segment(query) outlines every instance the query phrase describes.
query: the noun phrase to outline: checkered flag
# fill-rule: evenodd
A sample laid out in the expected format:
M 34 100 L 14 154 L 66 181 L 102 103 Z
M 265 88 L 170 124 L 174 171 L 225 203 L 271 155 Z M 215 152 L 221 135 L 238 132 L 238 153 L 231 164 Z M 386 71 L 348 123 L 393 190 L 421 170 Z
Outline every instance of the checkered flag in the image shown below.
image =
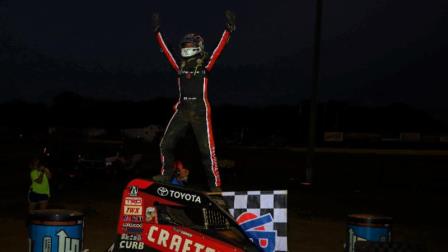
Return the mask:
M 247 191 L 223 192 L 222 194 L 228 206 L 230 212 L 235 219 L 245 231 L 246 233 L 254 242 L 257 245 L 267 252 L 274 252 L 287 251 L 287 190 L 276 190 L 274 191 Z

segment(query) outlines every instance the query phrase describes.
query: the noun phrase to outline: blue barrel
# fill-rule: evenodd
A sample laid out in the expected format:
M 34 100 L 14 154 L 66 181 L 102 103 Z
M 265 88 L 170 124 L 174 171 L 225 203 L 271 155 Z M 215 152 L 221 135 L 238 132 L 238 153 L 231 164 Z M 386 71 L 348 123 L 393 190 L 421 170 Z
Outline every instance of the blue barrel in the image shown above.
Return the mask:
M 347 227 L 347 239 L 345 249 L 346 252 L 355 252 L 355 245 L 357 241 L 364 241 L 387 242 L 391 242 L 391 228 L 392 218 L 385 216 L 369 214 L 353 214 L 348 216 Z
M 48 210 L 36 210 L 31 212 L 29 216 L 29 224 L 28 228 L 30 252 L 81 252 L 83 247 L 84 214 L 76 211 L 61 209 L 50 209 Z

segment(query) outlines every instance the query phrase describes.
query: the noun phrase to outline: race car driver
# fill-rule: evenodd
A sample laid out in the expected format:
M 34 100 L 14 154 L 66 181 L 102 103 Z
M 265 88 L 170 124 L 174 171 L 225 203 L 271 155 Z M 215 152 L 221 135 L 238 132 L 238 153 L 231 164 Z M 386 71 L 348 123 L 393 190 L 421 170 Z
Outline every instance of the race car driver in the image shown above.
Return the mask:
M 191 127 L 195 136 L 201 155 L 202 163 L 206 171 L 210 191 L 215 192 L 221 191 L 221 182 L 215 150 L 215 144 L 213 135 L 210 104 L 208 98 L 207 92 L 208 86 L 208 76 L 229 40 L 231 33 L 235 31 L 235 16 L 231 11 L 226 11 L 225 15 L 227 20 L 224 31 L 213 53 L 209 56 L 205 49 L 203 38 L 199 34 L 190 33 L 184 36 L 180 43 L 180 57 L 176 58 L 168 47 L 160 30 L 160 19 L 157 13 L 153 14 L 153 27 L 157 42 L 170 64 L 177 74 L 177 82 L 179 90 L 179 99 L 174 108 L 174 113 L 166 127 L 165 131 L 160 144 L 160 150 L 162 167 L 160 175 L 153 177 L 156 181 L 168 183 L 172 178 L 175 170 L 174 165 L 175 158 L 173 153 L 176 145 L 189 127 Z

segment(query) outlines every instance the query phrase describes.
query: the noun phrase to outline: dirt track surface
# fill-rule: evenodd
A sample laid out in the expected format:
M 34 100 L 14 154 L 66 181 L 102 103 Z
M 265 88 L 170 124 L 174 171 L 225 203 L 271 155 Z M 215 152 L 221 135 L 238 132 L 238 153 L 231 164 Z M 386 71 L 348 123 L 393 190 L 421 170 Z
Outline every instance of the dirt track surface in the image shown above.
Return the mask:
M 415 184 L 391 184 L 390 176 L 399 176 L 403 170 L 387 170 L 380 176 L 371 176 L 372 172 L 368 168 L 373 164 L 373 168 L 390 163 L 416 170 L 424 166 L 433 171 L 447 165 L 445 158 L 435 160 L 424 157 L 400 157 L 400 159 L 377 159 L 366 156 L 351 156 L 347 154 L 337 157 L 333 155 L 319 159 L 322 165 L 332 163 L 332 168 L 337 167 L 342 171 L 353 170 L 364 162 L 366 169 L 355 173 L 355 177 L 346 178 L 346 172 L 339 176 L 337 172 L 328 167 L 320 169 L 320 177 L 325 171 L 329 174 L 323 181 L 333 181 L 324 186 L 311 189 L 302 188 L 293 181 L 279 177 L 271 184 L 282 185 L 275 189 L 288 189 L 288 231 L 289 251 L 308 252 L 331 252 L 342 251 L 346 233 L 346 214 L 376 212 L 392 216 L 394 220 L 392 231 L 393 240 L 423 243 L 431 252 L 447 251 L 445 243 L 447 221 L 444 217 L 448 209 L 445 203 L 447 194 L 445 189 L 438 187 L 426 187 L 424 181 Z M 50 207 L 79 210 L 86 214 L 84 248 L 102 252 L 109 246 L 114 239 L 122 189 L 127 180 L 111 180 L 100 177 L 93 177 L 82 185 L 61 190 L 54 189 Z M 13 154 L 0 157 L 3 161 L 3 183 L 0 187 L 0 195 L 2 199 L 0 207 L 0 222 L 3 227 L 0 231 L 1 251 L 27 251 L 26 208 L 26 194 L 28 183 L 26 161 L 29 156 L 16 150 Z M 274 155 L 270 152 L 256 153 L 252 151 L 245 156 L 239 151 L 233 155 L 226 151 L 224 157 L 234 156 L 236 160 L 236 170 L 240 167 L 257 167 L 258 171 L 266 171 L 276 164 L 292 174 L 298 173 L 292 168 L 303 162 L 303 157 L 294 153 L 278 153 Z M 253 175 L 253 171 L 243 170 L 223 171 L 225 178 L 241 178 L 233 182 L 244 181 L 241 177 Z M 266 178 L 261 177 L 254 180 L 258 182 L 247 185 L 252 189 L 265 182 Z M 422 173 L 420 177 L 418 173 L 409 178 L 422 179 L 438 175 Z M 380 178 L 383 186 L 375 186 Z M 352 180 L 354 184 L 348 185 L 347 181 Z M 267 177 L 265 172 L 259 176 Z M 338 181 L 345 181 L 341 185 Z M 359 185 L 369 185 L 364 187 Z

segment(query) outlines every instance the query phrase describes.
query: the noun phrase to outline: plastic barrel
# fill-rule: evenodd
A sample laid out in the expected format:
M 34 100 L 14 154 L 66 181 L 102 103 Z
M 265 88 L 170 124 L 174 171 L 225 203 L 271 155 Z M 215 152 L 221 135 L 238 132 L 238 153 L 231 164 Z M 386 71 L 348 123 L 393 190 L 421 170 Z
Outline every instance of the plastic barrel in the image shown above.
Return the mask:
M 34 252 L 82 252 L 83 242 L 84 216 L 81 212 L 70 210 L 52 209 L 50 210 L 36 210 L 31 212 L 28 219 L 29 223 L 28 229 L 29 237 L 29 251 Z
M 355 252 L 355 243 L 358 241 L 391 242 L 391 226 L 392 218 L 387 216 L 368 214 L 353 214 L 348 216 L 347 225 L 347 237 L 345 249 L 346 252 Z

